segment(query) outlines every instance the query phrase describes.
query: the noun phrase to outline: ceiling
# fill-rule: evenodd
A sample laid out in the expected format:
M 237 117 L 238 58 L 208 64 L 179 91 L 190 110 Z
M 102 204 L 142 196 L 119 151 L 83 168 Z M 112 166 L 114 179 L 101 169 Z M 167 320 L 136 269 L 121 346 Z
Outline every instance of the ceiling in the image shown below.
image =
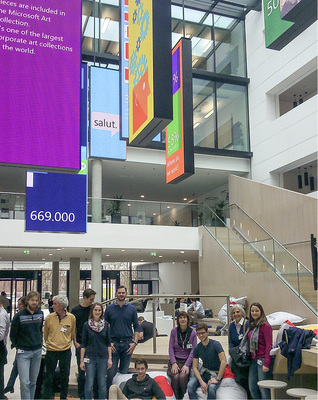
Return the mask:
M 184 202 L 184 197 L 189 202 L 195 200 L 214 189 L 227 183 L 229 174 L 234 173 L 238 173 L 234 170 L 221 170 L 209 168 L 195 168 L 195 174 L 177 184 L 166 184 L 165 179 L 165 166 L 157 163 L 151 163 L 127 161 L 120 161 L 104 160 L 102 163 L 103 168 L 102 177 L 102 198 L 111 198 L 117 195 L 121 195 L 123 199 L 132 200 L 138 200 L 142 194 L 144 196 L 143 200 L 169 202 Z M 26 193 L 26 170 L 35 170 L 33 167 L 22 167 L 0 166 L 0 172 L 1 192 L 18 193 Z M 92 161 L 90 158 L 89 167 L 89 182 L 92 182 Z M 91 197 L 91 185 L 89 184 L 88 196 Z
M 79 257 L 82 262 L 91 262 L 91 248 L 61 248 L 58 250 L 55 248 L 13 248 L 0 248 L 0 269 L 1 267 L 1 262 L 13 260 L 19 262 L 50 262 L 54 261 L 69 262 L 70 258 Z M 112 249 L 102 249 L 102 262 L 149 262 L 153 263 L 158 262 L 198 262 L 198 251 L 170 250 L 163 250 L 165 251 L 154 249 L 150 250 Z M 24 251 L 29 251 L 29 254 L 24 254 Z M 156 253 L 156 256 L 151 255 L 151 253 Z

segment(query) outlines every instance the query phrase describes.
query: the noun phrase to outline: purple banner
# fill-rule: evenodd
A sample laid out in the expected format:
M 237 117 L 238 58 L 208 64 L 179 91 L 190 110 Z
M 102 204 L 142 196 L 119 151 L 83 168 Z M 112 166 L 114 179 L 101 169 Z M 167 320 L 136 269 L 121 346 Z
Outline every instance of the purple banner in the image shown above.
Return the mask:
M 179 90 L 180 86 L 180 48 L 177 48 L 175 52 L 172 55 L 172 93 L 173 95 Z
M 35 0 L 31 2 L 16 0 L 0 2 L 0 56 L 2 61 L 0 67 L 1 92 L 0 97 L 0 163 L 6 163 L 74 169 L 80 169 L 80 76 L 81 54 L 81 0 L 68 1 L 62 0 Z

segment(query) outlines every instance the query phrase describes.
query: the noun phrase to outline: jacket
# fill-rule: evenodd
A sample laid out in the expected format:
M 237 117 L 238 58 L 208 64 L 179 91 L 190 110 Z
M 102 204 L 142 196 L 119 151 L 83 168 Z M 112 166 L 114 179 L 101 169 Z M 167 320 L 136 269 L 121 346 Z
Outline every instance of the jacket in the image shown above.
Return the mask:
M 283 340 L 279 345 L 281 349 L 281 354 L 287 358 L 287 378 L 289 381 L 294 372 L 301 367 L 302 359 L 302 349 L 306 349 L 310 348 L 312 339 L 315 337 L 315 333 L 310 330 L 305 330 L 295 327 L 289 327 L 289 329 L 284 331 Z
M 42 337 L 42 329 L 44 317 L 43 312 L 38 308 L 33 314 L 26 308 L 18 312 L 14 317 L 12 321 L 10 335 L 10 339 L 13 347 L 27 351 L 41 349 L 43 340 Z
M 148 373 L 143 381 L 137 381 L 137 374 L 134 374 L 131 379 L 127 381 L 123 389 L 123 394 L 129 399 L 137 398 L 142 399 L 148 400 L 155 396 L 157 400 L 165 400 L 166 398 L 163 392 L 155 380 L 149 377 Z

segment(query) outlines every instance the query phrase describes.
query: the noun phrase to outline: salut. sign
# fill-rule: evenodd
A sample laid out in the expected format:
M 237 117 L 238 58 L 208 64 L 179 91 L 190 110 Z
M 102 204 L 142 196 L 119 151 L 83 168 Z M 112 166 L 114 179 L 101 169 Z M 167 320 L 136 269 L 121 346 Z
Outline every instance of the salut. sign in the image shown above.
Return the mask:
M 119 130 L 119 115 L 106 113 L 98 112 L 92 112 L 92 120 L 93 124 L 92 128 L 95 129 L 111 131 L 111 135 L 112 135 L 116 134 Z

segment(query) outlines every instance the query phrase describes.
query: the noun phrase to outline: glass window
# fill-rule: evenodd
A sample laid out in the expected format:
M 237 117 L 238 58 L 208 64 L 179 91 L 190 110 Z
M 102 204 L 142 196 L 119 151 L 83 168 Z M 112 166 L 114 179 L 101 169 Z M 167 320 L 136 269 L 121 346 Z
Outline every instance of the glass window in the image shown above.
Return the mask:
M 119 9 L 117 0 L 102 0 L 101 2 L 83 1 L 82 6 L 82 48 L 83 50 L 115 55 L 119 56 Z
M 216 71 L 218 73 L 237 76 L 246 76 L 245 50 L 244 41 L 244 21 L 239 21 L 224 17 L 219 17 L 215 22 L 214 28 L 215 44 L 215 49 Z
M 215 106 L 215 82 L 199 79 L 193 79 L 193 104 L 194 112 L 193 110 L 194 146 L 198 147 L 215 148 L 215 133 L 216 129 Z
M 216 98 L 217 96 L 217 116 L 218 146 L 219 149 L 235 150 L 240 151 L 249 151 L 248 121 L 247 114 L 247 88 L 231 84 L 221 83 L 217 83 Z

